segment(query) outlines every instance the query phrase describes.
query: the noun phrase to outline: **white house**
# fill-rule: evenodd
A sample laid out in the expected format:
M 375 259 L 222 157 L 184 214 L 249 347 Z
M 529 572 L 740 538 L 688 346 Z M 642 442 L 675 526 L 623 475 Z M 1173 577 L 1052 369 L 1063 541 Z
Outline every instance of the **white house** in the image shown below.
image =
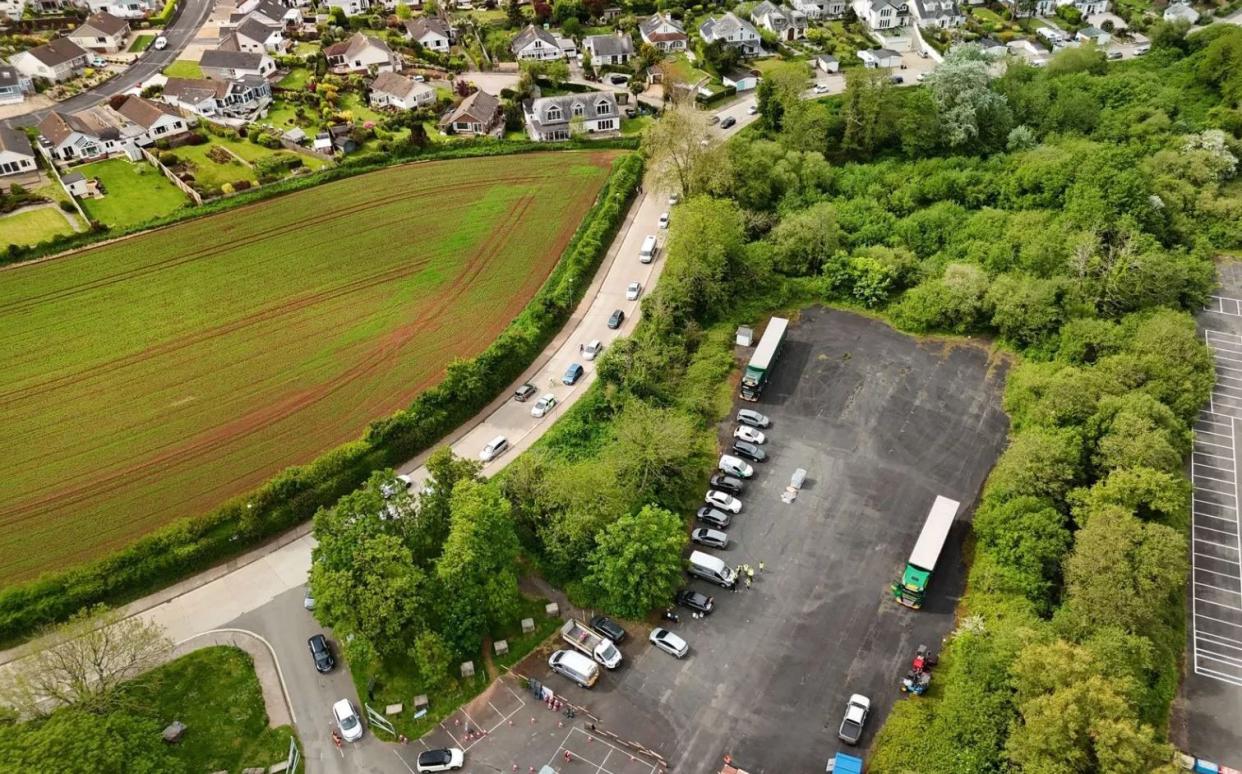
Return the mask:
M 589 92 L 528 100 L 523 103 L 524 118 L 528 133 L 532 140 L 540 142 L 568 140 L 573 134 L 615 132 L 619 130 L 621 117 L 614 94 L 606 92 Z
M 866 68 L 895 68 L 900 66 L 901 62 L 901 56 L 898 52 L 888 49 L 877 49 L 861 50 L 857 52 L 860 59 Z
M 661 14 L 657 13 L 640 23 L 639 30 L 641 38 L 644 42 L 665 53 L 685 51 L 688 46 L 688 37 L 683 26 L 667 14 Z
M 275 61 L 265 53 L 210 49 L 203 51 L 199 64 L 205 77 L 225 80 L 237 78 L 248 75 L 266 77 L 275 71 L 276 67 Z
M 840 64 L 838 59 L 834 56 L 826 54 L 822 54 L 814 57 L 813 62 L 814 67 L 827 73 L 836 73 L 840 71 Z
M 76 29 L 68 35 L 69 39 L 84 49 L 106 53 L 116 53 L 124 48 L 130 31 L 130 25 L 128 20 L 117 17 L 105 12 L 92 14 Z
M 1111 34 L 1093 26 L 1089 26 L 1079 30 L 1075 37 L 1078 41 L 1086 43 L 1093 43 L 1100 47 L 1106 46 L 1112 39 Z
M 480 136 L 496 133 L 503 129 L 503 118 L 501 105 L 497 97 L 481 90 L 468 95 L 461 103 L 442 118 L 440 122 L 441 129 L 457 134 L 471 134 Z
M 22 16 L 27 5 L 27 0 L 0 0 L 0 17 L 6 17 L 10 19 L 20 19 Z
M 139 127 L 125 127 L 113 115 L 106 114 L 104 108 L 97 107 L 76 113 L 65 114 L 54 111 L 48 114 L 38 126 L 40 137 L 40 149 L 51 158 L 60 161 L 83 160 L 104 157 L 122 151 L 143 133 Z
M 564 54 L 556 36 L 541 27 L 532 24 L 527 26 L 515 37 L 510 46 L 511 51 L 517 60 L 551 60 L 564 58 Z
M 25 95 L 34 91 L 32 80 L 7 62 L 0 60 L 0 105 L 18 103 L 24 100 Z
M 237 5 L 237 13 L 230 15 L 230 22 L 235 26 L 241 23 L 246 17 L 252 17 L 263 23 L 273 26 L 283 27 L 301 22 L 301 11 L 296 7 L 282 4 L 276 0 L 245 0 Z
M 757 73 L 748 70 L 738 69 L 722 75 L 722 82 L 725 87 L 732 87 L 739 93 L 756 89 L 761 79 Z
M 34 151 L 27 137 L 23 131 L 0 123 L 0 178 L 9 175 L 30 173 L 37 169 Z
M 621 32 L 611 35 L 596 35 L 586 36 L 583 43 L 584 49 L 591 54 L 592 63 L 596 66 L 605 65 L 623 65 L 628 63 L 635 54 L 633 42 L 629 35 Z
M 254 76 L 247 76 L 231 80 L 216 80 L 169 78 L 162 94 L 163 99 L 170 104 L 204 117 L 217 118 L 251 119 L 266 109 L 272 100 L 270 84 L 266 79 Z
M 1179 2 L 1170 4 L 1165 10 L 1163 14 L 1163 20 L 1167 22 L 1176 22 L 1183 21 L 1192 25 L 1196 23 L 1200 14 L 1188 3 Z
M 744 56 L 751 56 L 762 53 L 760 35 L 753 26 L 730 12 L 718 17 L 708 17 L 699 27 L 700 36 L 708 44 L 719 40 L 728 46 L 738 48 Z
M 892 29 L 910 25 L 910 12 L 908 3 L 904 0 L 853 0 L 853 8 L 858 17 L 873 30 Z
M 762 0 L 752 8 L 751 21 L 777 35 L 780 39 L 788 41 L 805 38 L 808 25 L 806 14 L 798 10 L 785 10 L 766 0 Z
M 347 39 L 332 45 L 324 51 L 329 66 L 334 73 L 342 74 L 357 71 L 395 72 L 401 68 L 401 63 L 397 54 L 393 52 L 383 40 L 365 35 L 359 32 Z
M 913 17 L 920 27 L 927 28 L 954 28 L 962 26 L 965 22 L 965 16 L 956 0 L 912 0 Z
M 325 4 L 330 8 L 339 8 L 344 12 L 346 16 L 352 16 L 364 13 L 370 9 L 373 5 L 370 0 L 325 0 Z
M 265 23 L 256 16 L 252 15 L 245 18 L 240 24 L 223 34 L 218 49 L 258 53 L 266 52 L 279 54 L 288 49 L 289 43 L 284 36 L 283 28 L 278 24 Z
M 168 104 L 153 101 L 132 94 L 122 103 L 114 111 L 132 125 L 140 127 L 143 131 L 143 135 L 137 139 L 137 144 L 144 145 L 163 139 L 170 139 L 189 131 L 189 125 L 176 108 Z
M 10 62 L 18 71 L 30 78 L 42 78 L 56 82 L 64 81 L 76 76 L 87 66 L 91 56 L 86 50 L 67 38 L 57 38 L 46 44 L 13 55 Z
M 408 37 L 414 42 L 429 50 L 444 53 L 449 52 L 453 38 L 453 32 L 449 24 L 439 17 L 419 17 L 419 18 L 407 21 L 405 25 Z
M 844 0 L 792 0 L 791 4 L 793 8 L 803 13 L 810 20 L 828 19 L 837 19 L 844 16 L 849 4 Z
M 92 13 L 105 12 L 120 18 L 131 19 L 139 19 L 161 11 L 164 4 L 161 0 L 86 0 L 86 4 Z
M 373 107 L 393 107 L 405 110 L 415 109 L 433 104 L 436 100 L 436 92 L 434 88 L 396 73 L 382 72 L 376 76 L 370 87 L 369 104 Z

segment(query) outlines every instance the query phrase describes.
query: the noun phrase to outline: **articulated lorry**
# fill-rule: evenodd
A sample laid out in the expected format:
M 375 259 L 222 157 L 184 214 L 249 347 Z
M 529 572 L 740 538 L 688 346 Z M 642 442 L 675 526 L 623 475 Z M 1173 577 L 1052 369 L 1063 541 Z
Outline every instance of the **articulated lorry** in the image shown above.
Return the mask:
M 960 506 L 959 502 L 943 496 L 937 496 L 905 568 L 900 582 L 892 585 L 892 594 L 900 604 L 917 609 L 922 606 L 928 585 Z
M 622 654 L 611 640 L 575 619 L 570 619 L 561 628 L 560 633 L 563 640 L 572 647 L 609 669 L 616 669 L 622 663 Z
M 772 317 L 751 359 L 747 365 L 741 381 L 740 395 L 743 399 L 754 402 L 760 399 L 761 394 L 769 379 L 783 345 L 789 321 L 784 318 Z

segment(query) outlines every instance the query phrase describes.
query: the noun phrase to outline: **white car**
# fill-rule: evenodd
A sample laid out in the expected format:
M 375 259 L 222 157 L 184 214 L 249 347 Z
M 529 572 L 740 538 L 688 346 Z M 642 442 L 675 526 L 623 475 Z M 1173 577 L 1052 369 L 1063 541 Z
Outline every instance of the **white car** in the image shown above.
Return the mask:
M 626 291 L 626 300 L 630 301 L 634 301 L 638 299 L 642 291 L 642 287 L 641 283 L 635 281 L 628 284 Z
M 746 462 L 737 457 L 725 454 L 720 457 L 718 464 L 718 468 L 727 475 L 733 476 L 744 479 L 749 478 L 753 475 L 753 467 Z
M 748 106 L 747 111 L 748 115 L 756 115 L 758 112 L 758 108 L 756 104 L 751 104 L 753 105 Z
M 603 348 L 603 344 L 597 339 L 591 341 L 583 348 L 583 356 L 588 361 L 593 361 L 599 355 Z
M 485 463 L 491 461 L 497 457 L 508 448 L 508 440 L 503 436 L 497 436 L 484 447 L 480 453 L 480 460 Z
M 734 438 L 739 439 L 755 444 L 763 444 L 767 441 L 764 433 L 752 427 L 744 425 L 738 425 L 733 434 Z
M 413 485 L 413 479 L 408 475 L 402 474 L 395 477 L 393 481 L 382 484 L 380 490 L 383 497 L 390 498 L 402 491 L 409 491 Z
M 676 193 L 669 195 L 668 202 L 669 206 L 674 206 L 678 204 L 680 200 L 680 195 Z
M 167 38 L 162 35 L 156 38 L 152 45 L 154 49 L 158 50 L 162 50 L 166 48 L 168 44 Z
M 677 658 L 683 658 L 688 653 L 688 644 L 677 635 L 662 627 L 652 630 L 648 640 L 656 647 Z
M 860 694 L 855 694 L 850 697 L 844 718 L 839 729 L 838 735 L 841 740 L 851 745 L 857 744 L 862 736 L 864 726 L 870 710 L 870 703 L 869 698 Z
M 829 86 L 825 84 L 817 84 L 814 88 L 814 93 L 819 94 L 825 94 L 829 92 Z
M 416 766 L 418 774 L 425 772 L 434 772 L 455 771 L 461 769 L 464 764 L 464 751 L 458 748 L 438 748 L 423 751 L 418 756 Z
M 531 411 L 531 415 L 536 418 L 541 418 L 545 416 L 558 404 L 555 396 L 551 394 L 545 394 L 536 402 Z
M 660 229 L 667 229 L 669 225 L 670 219 L 670 213 L 666 211 L 661 214 L 660 216 L 658 225 Z
M 358 715 L 349 699 L 342 699 L 334 704 L 332 710 L 335 721 L 344 740 L 350 742 L 359 740 L 363 734 L 363 726 Z
M 736 514 L 740 513 L 742 506 L 741 501 L 734 497 L 718 490 L 708 490 L 704 498 L 706 503 L 716 508 Z

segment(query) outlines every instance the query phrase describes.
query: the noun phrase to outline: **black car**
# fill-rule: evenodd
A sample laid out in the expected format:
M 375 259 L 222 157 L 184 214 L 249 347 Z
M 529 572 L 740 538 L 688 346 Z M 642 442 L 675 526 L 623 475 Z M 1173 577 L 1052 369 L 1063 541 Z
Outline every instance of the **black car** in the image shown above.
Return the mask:
M 709 487 L 736 496 L 742 494 L 744 489 L 744 482 L 740 479 L 721 473 L 713 475 L 710 480 Z
M 612 313 L 607 322 L 608 329 L 619 329 L 625 318 L 624 310 L 618 309 Z
M 904 83 L 904 78 L 899 75 L 892 75 L 889 79 L 892 84 L 900 84 Z
M 594 616 L 590 621 L 591 627 L 606 636 L 616 644 L 621 643 L 626 637 L 626 631 L 617 623 L 608 616 Z
M 732 445 L 732 450 L 739 456 L 755 462 L 762 462 L 767 460 L 767 453 L 760 447 L 749 442 L 739 440 L 735 440 Z
M 713 507 L 705 505 L 699 508 L 696 514 L 697 518 L 704 523 L 714 528 L 723 530 L 728 528 L 731 522 L 731 515 L 725 512 Z
M 514 392 L 514 400 L 518 402 L 524 402 L 536 394 L 537 388 L 530 384 L 523 384 Z
M 335 663 L 327 638 L 322 634 L 316 634 L 308 639 L 308 645 L 316 670 L 321 673 L 327 673 L 333 670 Z
M 723 129 L 728 129 L 736 124 L 736 120 L 733 116 L 728 116 L 721 121 L 720 126 Z
M 714 603 L 712 597 L 690 589 L 684 589 L 677 592 L 675 600 L 678 605 L 685 607 L 703 614 L 711 614 Z

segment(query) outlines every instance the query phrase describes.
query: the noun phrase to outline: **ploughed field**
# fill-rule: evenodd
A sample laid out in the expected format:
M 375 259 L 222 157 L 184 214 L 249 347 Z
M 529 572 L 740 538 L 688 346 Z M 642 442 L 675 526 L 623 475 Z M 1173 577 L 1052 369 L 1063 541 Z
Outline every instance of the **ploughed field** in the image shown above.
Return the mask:
M 451 359 L 475 355 L 485 348 L 541 287 L 607 177 L 613 153 L 556 153 L 456 160 L 404 166 L 339 181 L 55 259 L 0 270 L 0 444 L 4 461 L 0 484 L 0 585 L 101 555 L 174 518 L 202 514 L 284 469 L 361 435 L 368 422 L 408 405 L 419 392 L 437 382 Z

